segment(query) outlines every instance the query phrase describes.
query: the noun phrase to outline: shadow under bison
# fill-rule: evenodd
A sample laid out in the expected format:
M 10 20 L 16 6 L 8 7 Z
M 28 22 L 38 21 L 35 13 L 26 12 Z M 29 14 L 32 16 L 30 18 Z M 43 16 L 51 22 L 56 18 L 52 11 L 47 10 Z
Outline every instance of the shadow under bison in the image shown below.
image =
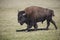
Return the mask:
M 35 31 L 44 30 L 51 30 L 49 29 L 44 28 L 40 28 L 36 30 L 35 29 L 31 29 L 27 32 Z M 20 30 L 16 30 L 16 32 L 24 32 L 28 29 L 22 29 Z

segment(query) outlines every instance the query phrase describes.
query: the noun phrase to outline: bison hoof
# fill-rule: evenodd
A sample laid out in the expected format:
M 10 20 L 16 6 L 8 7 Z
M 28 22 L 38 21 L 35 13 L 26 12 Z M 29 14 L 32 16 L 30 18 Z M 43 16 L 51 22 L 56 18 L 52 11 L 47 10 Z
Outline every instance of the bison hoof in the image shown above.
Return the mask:
M 29 32 L 31 30 L 26 30 L 26 32 Z
M 49 30 L 49 28 L 46 28 L 46 30 Z
M 37 31 L 37 29 L 34 29 L 34 31 Z
M 57 30 L 59 28 L 54 28 Z

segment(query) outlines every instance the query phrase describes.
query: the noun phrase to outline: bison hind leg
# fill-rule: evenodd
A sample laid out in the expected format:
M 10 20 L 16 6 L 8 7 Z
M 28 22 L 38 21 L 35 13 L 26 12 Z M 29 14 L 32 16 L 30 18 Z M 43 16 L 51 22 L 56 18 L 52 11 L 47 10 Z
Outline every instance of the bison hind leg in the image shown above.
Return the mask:
M 47 19 L 47 25 L 46 29 L 50 29 L 48 28 L 50 24 L 50 23 L 49 19 L 48 21 Z
M 35 32 L 36 31 L 38 27 L 38 26 L 35 22 L 34 27 Z
M 44 21 L 41 21 L 42 25 Z
M 52 19 L 51 22 L 55 27 L 56 30 L 57 28 L 57 27 L 54 21 Z

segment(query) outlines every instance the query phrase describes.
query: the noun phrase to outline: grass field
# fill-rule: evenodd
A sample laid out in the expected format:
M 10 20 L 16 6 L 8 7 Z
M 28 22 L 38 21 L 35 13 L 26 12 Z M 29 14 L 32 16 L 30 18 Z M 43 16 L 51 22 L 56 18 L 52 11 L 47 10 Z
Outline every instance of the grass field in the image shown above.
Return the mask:
M 47 1 L 41 0 L 26 0 L 26 2 L 23 0 L 19 0 L 15 6 L 14 3 L 11 4 L 10 2 L 12 2 L 12 0 L 11 1 L 5 0 L 7 1 L 2 0 L 4 1 L 0 0 L 1 4 L 0 7 L 0 40 L 60 40 L 60 0 L 45 0 Z M 51 9 L 53 9 L 55 13 L 54 12 L 55 16 L 53 18 L 54 22 L 55 21 L 58 28 L 59 29 L 55 30 L 54 26 L 51 24 L 49 28 L 49 30 L 41 30 L 28 32 L 24 31 L 22 33 L 22 31 L 20 32 L 16 32 L 16 30 L 20 30 L 25 29 L 27 25 L 25 23 L 22 27 L 18 22 L 17 19 L 18 9 L 21 10 L 23 10 L 25 7 L 30 6 L 33 5 L 44 7 Z M 45 28 L 46 26 L 46 21 L 42 24 L 43 23 L 38 23 L 38 28 Z M 1 3 L 3 2 L 4 2 L 6 3 Z M 21 4 L 19 4 L 20 1 Z M 9 4 L 8 6 L 6 5 Z M 16 4 L 16 0 L 15 1 Z M 12 6 L 13 4 L 14 6 Z M 22 3 L 23 2 L 25 3 Z M 18 4 L 20 5 L 17 5 Z M 9 5 L 10 5 L 10 6 L 9 7 Z M 3 7 L 2 8 L 2 6 L 3 6 Z M 13 0 L 13 1 L 14 1 L 14 0 Z

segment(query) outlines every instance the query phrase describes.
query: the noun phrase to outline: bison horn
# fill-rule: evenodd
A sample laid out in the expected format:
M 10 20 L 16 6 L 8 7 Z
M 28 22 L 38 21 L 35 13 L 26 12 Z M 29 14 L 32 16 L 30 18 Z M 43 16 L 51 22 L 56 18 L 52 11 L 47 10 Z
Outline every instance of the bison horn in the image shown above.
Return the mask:
M 25 13 L 22 15 L 27 15 Z

